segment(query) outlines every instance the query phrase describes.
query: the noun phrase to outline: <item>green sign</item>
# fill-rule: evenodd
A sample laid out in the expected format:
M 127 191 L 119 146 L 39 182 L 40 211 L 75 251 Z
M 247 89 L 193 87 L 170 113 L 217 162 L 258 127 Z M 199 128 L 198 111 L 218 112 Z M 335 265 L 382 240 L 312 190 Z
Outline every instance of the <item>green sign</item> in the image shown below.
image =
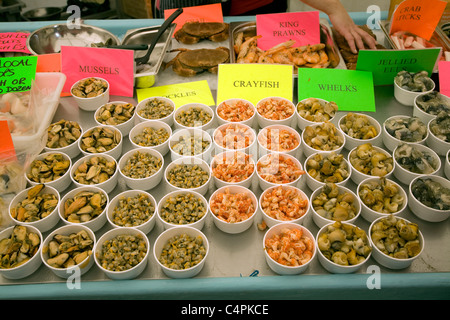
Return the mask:
M 440 48 L 429 48 L 425 49 L 391 50 L 359 50 L 356 70 L 370 71 L 373 73 L 374 85 L 391 85 L 394 83 L 394 79 L 398 72 L 405 70 L 411 72 L 427 71 L 430 75 L 432 73 L 441 50 Z
M 339 69 L 320 69 L 298 68 L 298 101 L 308 98 L 318 98 L 330 101 L 334 101 L 338 106 L 338 111 L 352 111 L 356 112 L 361 111 L 375 112 L 375 104 L 373 80 L 371 72 Z
M 35 78 L 37 61 L 37 56 L 23 56 L 17 57 L 0 58 L 0 94 L 4 94 L 10 92 L 21 92 L 30 90 L 32 82 Z

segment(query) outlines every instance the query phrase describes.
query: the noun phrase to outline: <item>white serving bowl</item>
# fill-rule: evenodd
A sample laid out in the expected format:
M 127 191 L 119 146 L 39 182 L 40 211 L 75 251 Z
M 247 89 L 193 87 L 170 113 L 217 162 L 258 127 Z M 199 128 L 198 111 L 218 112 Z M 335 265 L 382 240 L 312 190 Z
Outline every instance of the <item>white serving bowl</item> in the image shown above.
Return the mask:
M 303 273 L 308 268 L 311 263 L 315 258 L 317 249 L 316 250 L 315 240 L 313 234 L 305 227 L 301 225 L 294 223 L 283 222 L 273 226 L 268 230 L 264 236 L 262 245 L 265 255 L 266 262 L 272 271 L 280 275 L 295 275 Z M 311 259 L 304 264 L 299 266 L 287 266 L 277 262 L 269 256 L 265 247 L 266 240 L 271 238 L 275 235 L 279 235 L 284 228 L 291 229 L 297 229 L 301 230 L 304 236 L 310 238 L 313 244 L 313 250 Z
M 301 135 L 302 139 L 302 150 L 305 157 L 308 157 L 314 153 L 319 152 L 328 152 L 328 153 L 332 152 L 341 153 L 346 143 L 346 138 L 343 132 L 336 125 L 337 131 L 337 135 L 342 137 L 343 138 L 343 142 L 341 146 L 332 150 L 321 150 L 313 148 L 305 142 L 304 136 L 305 130 L 303 130 Z M 311 126 L 313 127 L 319 126 L 324 123 L 319 123 L 317 124 Z
M 139 276 L 145 269 L 148 263 L 151 248 L 150 247 L 150 243 L 146 235 L 141 231 L 135 228 L 129 228 L 123 227 L 121 228 L 115 228 L 108 231 L 103 234 L 98 240 L 94 248 L 94 254 L 95 262 L 99 269 L 108 277 L 113 280 L 128 280 L 133 279 Z M 99 255 L 102 249 L 104 242 L 113 239 L 120 235 L 129 235 L 141 237 L 145 241 L 147 250 L 145 255 L 142 261 L 141 261 L 135 266 L 129 269 L 122 271 L 114 271 L 106 269 L 102 266 L 99 260 Z
M 234 151 L 239 150 L 247 153 L 251 153 L 255 154 L 256 146 L 256 132 L 250 126 L 240 123 L 226 123 L 217 127 L 214 131 L 212 136 L 214 147 L 215 153 L 220 153 L 226 151 Z M 238 147 L 236 148 L 232 145 L 228 145 L 219 144 L 217 140 L 221 138 L 226 139 L 232 137 L 241 137 L 239 133 L 237 134 L 234 132 L 244 130 L 245 130 L 244 137 L 249 139 L 249 145 L 247 146 L 245 145 L 245 141 L 235 141 L 233 140 L 231 144 L 238 142 Z M 225 129 L 225 136 L 222 138 L 223 132 Z
M 172 126 L 174 122 L 173 116 L 176 107 L 174 102 L 170 99 L 165 97 L 159 96 L 153 96 L 155 97 L 151 97 L 141 100 L 136 107 L 135 114 L 136 112 L 135 124 L 146 121 L 151 120 L 158 120 L 163 122 L 169 125 L 170 126 Z M 144 108 L 146 105 L 148 101 L 153 100 L 153 99 L 157 99 L 162 101 L 172 106 L 173 107 L 173 111 L 171 113 L 164 117 L 159 119 L 150 119 L 143 117 L 139 114 L 140 110 Z
M 193 128 L 205 130 L 205 131 L 209 129 L 213 126 L 215 119 L 215 115 L 213 109 L 207 105 L 202 103 L 188 103 L 177 108 L 173 114 L 173 119 L 174 129 L 188 129 Z M 188 110 L 192 108 L 199 108 L 205 111 L 211 115 L 211 119 L 207 123 L 193 127 L 186 126 L 182 124 L 177 121 L 177 118 L 180 113 Z
M 45 266 L 53 272 L 58 277 L 66 279 L 74 275 L 75 272 L 81 276 L 90 270 L 90 269 L 94 263 L 94 258 L 92 254 L 87 256 L 82 262 L 74 266 L 66 268 L 58 268 L 50 265 L 47 261 L 49 258 L 48 250 L 44 249 L 41 252 L 41 258 Z M 96 240 L 95 233 L 91 229 L 85 226 L 81 225 L 65 225 L 55 230 L 49 234 L 46 238 L 43 243 L 43 248 L 47 248 L 49 244 L 53 239 L 55 235 L 59 235 L 68 236 L 72 234 L 75 234 L 81 231 L 86 231 L 93 243 L 94 248 Z
M 302 100 L 298 102 L 295 108 L 295 112 L 297 120 L 298 127 L 302 130 L 307 126 L 312 125 L 323 122 L 324 121 L 311 121 L 306 119 L 299 114 L 298 108 L 300 103 L 303 103 L 312 98 L 310 98 L 308 98 Z M 313 98 L 314 99 L 318 100 L 319 102 L 322 106 L 329 102 L 329 101 L 323 99 L 317 98 Z M 328 120 L 327 121 L 329 122 L 333 122 L 334 124 L 336 117 L 336 112 L 335 115 Z
M 65 153 L 69 158 L 73 159 L 79 155 L 81 151 L 78 146 L 78 142 L 81 138 L 81 137 L 84 133 L 84 132 L 80 125 L 80 135 L 77 140 L 74 141 L 74 142 L 67 146 L 58 148 L 53 148 L 45 147 L 43 151 L 48 152 Z
M 162 222 L 164 229 L 167 229 L 179 226 L 187 226 L 201 230 L 205 223 L 206 219 L 208 215 L 209 207 L 208 202 L 204 196 L 199 193 L 194 191 L 184 190 L 180 190 L 178 191 L 174 191 L 170 192 L 161 198 L 159 202 L 157 211 L 159 220 Z M 198 198 L 203 203 L 206 210 L 205 214 L 201 218 L 194 222 L 187 224 L 182 225 L 178 224 L 175 224 L 168 222 L 161 217 L 162 212 L 162 208 L 168 198 L 174 196 L 180 195 L 181 194 L 191 194 Z
M 418 217 L 423 220 L 430 222 L 440 222 L 446 220 L 450 217 L 450 210 L 441 210 L 429 207 L 424 204 L 417 199 L 412 192 L 412 187 L 418 179 L 430 179 L 439 183 L 445 188 L 450 189 L 450 181 L 441 176 L 433 175 L 423 175 L 417 177 L 413 179 L 409 185 L 408 196 L 408 204 L 411 211 Z
M 170 137 L 168 143 L 172 161 L 185 156 L 193 156 L 198 157 L 208 162 L 209 162 L 213 148 L 213 142 L 211 136 L 205 131 L 200 129 L 194 128 L 196 129 L 184 129 L 175 131 Z M 182 137 L 186 138 L 191 137 L 205 141 L 209 142 L 208 146 L 203 152 L 193 155 L 187 152 L 187 154 L 179 154 L 173 150 L 173 146 L 179 142 Z
M 300 159 L 302 146 L 301 145 L 302 140 L 299 132 L 293 128 L 288 126 L 282 125 L 269 125 L 260 130 L 257 136 L 259 156 L 265 155 L 265 154 L 273 152 L 279 152 L 288 154 Z M 298 145 L 294 148 L 288 151 L 281 150 L 277 146 L 276 150 L 272 150 L 267 148 L 267 141 L 263 142 L 269 129 L 274 130 L 284 131 L 285 130 L 294 135 L 298 142 Z M 278 144 L 282 143 L 281 138 L 277 134 L 274 136 L 278 137 Z
M 64 159 L 70 162 L 69 166 L 67 170 L 63 175 L 56 179 L 50 182 L 45 182 L 45 185 L 51 187 L 55 188 L 58 192 L 62 192 L 68 188 L 71 183 L 70 173 L 73 167 L 72 164 L 72 159 L 68 155 L 64 153 L 57 152 L 51 151 L 53 152 L 48 152 L 42 153 L 36 156 L 33 160 L 41 160 L 49 155 L 57 153 L 62 155 Z M 30 173 L 31 169 L 30 165 L 28 165 L 25 170 L 25 178 L 29 185 L 34 186 L 41 183 L 30 180 L 26 175 Z
M 249 158 L 249 162 L 253 165 L 253 171 L 250 176 L 245 179 L 238 182 L 228 182 L 218 178 L 214 174 L 213 170 L 217 165 L 218 159 L 224 159 L 224 163 L 231 165 L 235 163 L 234 156 L 236 153 L 243 156 L 247 156 L 243 151 L 227 151 L 219 154 L 214 157 L 211 162 L 211 171 L 212 179 L 216 188 L 220 188 L 226 186 L 237 185 L 242 186 L 246 188 L 250 188 L 254 179 L 255 174 L 256 170 L 256 164 L 251 155 L 247 155 Z
M 351 162 L 350 157 L 352 153 L 352 152 L 356 151 L 357 147 L 349 151 L 348 158 L 348 162 L 350 163 L 351 167 L 351 180 L 356 184 L 360 184 L 363 180 L 374 177 L 375 176 L 365 174 L 355 169 L 355 168 Z M 378 152 L 385 153 L 388 157 L 392 157 L 392 155 L 388 152 L 382 148 L 374 146 L 372 147 Z M 393 169 L 383 177 L 389 178 L 392 174 L 394 171 L 396 167 L 395 160 L 393 160 Z
M 450 148 L 450 142 L 445 141 L 439 138 L 431 131 L 431 127 L 436 121 L 436 119 L 432 119 L 428 124 L 428 130 L 427 130 L 429 133 L 427 138 L 426 143 L 430 149 L 434 150 L 439 156 L 445 156 Z
M 218 124 L 221 125 L 227 123 L 236 123 L 236 122 L 244 124 L 249 126 L 252 127 L 255 125 L 256 121 L 256 114 L 257 112 L 255 106 L 250 101 L 243 99 L 237 98 L 235 99 L 229 99 L 225 100 L 218 104 L 215 111 L 217 119 Z M 246 104 L 249 108 L 249 109 L 253 110 L 253 115 L 248 119 L 241 121 L 232 121 L 222 118 L 219 114 L 219 110 L 226 104 L 233 106 L 238 103 L 241 103 L 239 102 Z
M 74 188 L 64 195 L 58 205 L 58 210 L 60 218 L 66 225 L 72 225 L 77 226 L 81 225 L 90 228 L 94 232 L 98 231 L 103 227 L 107 220 L 106 213 L 109 202 L 109 197 L 107 192 L 100 188 L 93 186 L 86 186 L 84 187 Z M 104 210 L 96 217 L 86 222 L 77 223 L 68 221 L 65 217 L 65 208 L 64 210 L 65 203 L 68 199 L 72 198 L 77 194 L 83 191 L 100 192 L 106 197 L 106 202 Z
M 42 260 L 40 255 L 40 251 L 42 251 L 42 246 L 43 240 L 42 233 L 36 228 L 32 226 L 26 226 L 27 232 L 31 232 L 35 233 L 39 236 L 40 240 L 40 244 L 37 252 L 26 262 L 20 265 L 13 268 L 6 269 L 4 268 L 0 268 L 0 273 L 3 277 L 7 279 L 11 279 L 15 280 L 24 278 L 34 273 L 42 264 Z M 0 240 L 8 238 L 12 235 L 15 225 L 7 228 L 0 231 Z
M 377 223 L 382 219 L 384 219 L 384 216 L 373 221 L 369 227 L 368 236 L 372 245 L 372 256 L 378 263 L 387 268 L 397 270 L 406 268 L 410 266 L 414 260 L 416 260 L 423 252 L 425 244 L 423 234 L 419 229 L 419 241 L 421 245 L 421 250 L 419 254 L 411 258 L 406 259 L 402 259 L 396 258 L 389 256 L 378 249 L 372 238 L 372 232 L 373 226 Z M 398 217 L 398 219 L 401 219 L 407 222 L 409 222 L 408 220 Z
M 415 178 L 424 174 L 416 173 L 412 172 L 402 167 L 398 162 L 398 157 L 396 157 L 396 152 L 399 146 L 393 151 L 393 156 L 395 164 L 393 173 L 396 178 L 401 182 L 407 185 Z M 436 159 L 437 167 L 431 174 L 436 174 L 440 170 L 441 166 L 441 162 L 440 158 L 435 151 L 428 147 L 420 144 L 414 144 L 410 143 L 409 145 L 414 147 L 421 152 L 425 152 L 431 156 Z
M 165 170 L 164 175 L 164 179 L 169 187 L 169 191 L 188 190 L 195 191 L 203 195 L 207 193 L 209 189 L 211 180 L 211 171 L 209 165 L 203 160 L 199 158 L 195 157 L 183 157 L 175 160 L 168 164 Z M 208 175 L 208 179 L 205 184 L 198 187 L 192 188 L 180 188 L 173 185 L 168 181 L 167 177 L 169 173 L 176 165 L 196 165 L 203 169 Z
M 147 121 L 141 122 L 135 125 L 130 131 L 128 136 L 130 141 L 133 148 L 139 148 L 144 147 L 151 148 L 159 152 L 164 156 L 169 152 L 169 140 L 172 134 L 172 130 L 170 126 L 166 123 L 158 120 L 149 120 Z M 139 145 L 134 142 L 134 138 L 138 135 L 142 133 L 145 128 L 152 128 L 156 130 L 163 129 L 169 134 L 169 138 L 162 143 L 158 145 L 154 146 L 143 146 Z
M 107 207 L 106 214 L 107 219 L 110 224 L 115 228 L 126 227 L 132 227 L 137 229 L 141 231 L 145 234 L 147 234 L 154 228 L 156 220 L 157 212 L 157 203 L 153 196 L 149 193 L 145 191 L 141 190 L 127 190 L 120 193 L 113 198 L 109 203 Z M 154 211 L 151 217 L 142 223 L 138 225 L 134 226 L 127 226 L 119 225 L 114 222 L 114 216 L 113 218 L 114 209 L 119 205 L 119 201 L 123 198 L 131 198 L 139 196 L 139 195 L 147 197 L 154 207 Z
M 425 124 L 437 117 L 437 116 L 426 112 L 421 108 L 419 106 L 417 102 L 417 100 L 423 99 L 421 98 L 426 95 L 430 93 L 428 92 L 419 95 L 414 99 L 414 103 L 413 116 L 415 116 L 422 120 Z M 450 104 L 450 97 L 447 96 L 437 92 L 437 96 L 441 99 L 447 102 L 447 104 Z
M 198 229 L 186 226 L 178 226 L 166 230 L 160 234 L 156 240 L 153 247 L 153 251 L 154 257 L 166 276 L 177 279 L 186 278 L 190 278 L 194 277 L 200 273 L 204 266 L 209 254 L 209 243 L 207 237 Z M 206 251 L 205 255 L 201 261 L 196 265 L 186 269 L 178 270 L 169 268 L 163 265 L 159 260 L 164 247 L 171 238 L 181 235 L 186 234 L 191 237 L 195 238 L 197 237 L 201 237 Z
M 58 203 L 54 209 L 49 215 L 42 219 L 32 222 L 26 222 L 20 221 L 12 217 L 11 216 L 11 209 L 17 206 L 21 202 L 26 199 L 28 195 L 28 191 L 34 187 L 32 187 L 24 190 L 18 193 L 12 200 L 9 205 L 9 213 L 12 220 L 16 224 L 27 226 L 32 226 L 39 230 L 39 231 L 43 233 L 53 228 L 57 224 L 59 220 L 58 209 L 58 205 L 60 201 L 60 196 L 58 191 L 54 188 L 50 186 L 44 185 L 44 188 L 38 194 L 52 194 L 56 196 Z
M 358 116 L 363 116 L 367 118 L 371 125 L 375 127 L 377 134 L 375 137 L 368 139 L 359 139 L 352 137 L 343 131 L 341 125 L 345 120 L 347 115 L 343 115 L 339 120 L 338 125 L 339 129 L 342 131 L 345 138 L 345 142 L 344 149 L 350 150 L 362 144 L 366 143 L 370 143 L 375 146 L 382 147 L 382 132 L 380 123 L 374 118 L 368 115 L 360 113 L 353 113 Z
M 277 157 L 289 159 L 291 159 L 293 163 L 295 163 L 297 167 L 301 170 L 303 170 L 303 169 L 302 165 L 298 159 L 288 154 L 273 153 L 269 153 L 269 154 L 263 156 L 257 161 L 256 168 L 256 172 L 258 179 L 259 185 L 262 190 L 264 190 L 270 187 L 280 185 L 285 185 L 296 186 L 300 185 L 303 178 L 304 174 L 300 174 L 295 180 L 288 183 L 273 183 L 263 179 L 258 169 L 259 164 L 264 161 L 270 156 L 274 156 L 275 157 L 274 161 L 277 162 Z
M 446 177 L 450 180 L 450 148 L 445 157 L 445 161 L 444 172 Z
M 322 187 L 321 187 L 313 191 L 310 198 L 311 204 L 309 208 L 311 212 L 312 218 L 315 224 L 320 228 L 321 228 L 328 224 L 336 222 L 335 220 L 327 219 L 319 214 L 314 208 L 313 203 L 317 196 L 319 196 L 322 191 Z M 353 224 L 357 220 L 361 213 L 361 205 L 359 197 L 351 190 L 343 186 L 338 185 L 339 194 L 346 193 L 344 192 L 351 194 L 354 200 L 353 203 L 356 209 L 356 213 L 354 217 L 350 219 L 342 221 L 340 221 L 344 223 Z
M 78 141 L 78 146 L 81 152 L 84 156 L 96 154 L 96 155 L 105 154 L 113 157 L 114 159 L 118 160 L 122 154 L 123 146 L 123 136 L 120 130 L 112 126 L 99 125 L 86 130 Z M 110 150 L 104 152 L 94 153 L 89 152 L 82 149 L 81 144 L 85 134 L 86 135 L 88 134 L 96 128 L 108 128 L 112 130 L 120 135 L 120 141 L 115 147 Z
M 313 191 L 320 187 L 324 186 L 326 182 L 323 182 L 319 181 L 311 176 L 308 172 L 308 168 L 307 164 L 309 161 L 311 159 L 318 154 L 320 154 L 325 158 L 326 158 L 331 154 L 327 152 L 317 152 L 312 154 L 305 160 L 304 167 L 306 179 L 306 183 L 309 188 Z M 348 173 L 348 176 L 342 181 L 334 184 L 336 184 L 342 186 L 346 186 L 350 179 L 352 171 L 352 168 L 349 163 L 348 160 L 343 157 L 342 161 L 346 164 Z
M 383 123 L 382 134 L 382 138 L 384 146 L 391 152 L 393 152 L 398 145 L 404 143 L 406 142 L 396 138 L 389 133 L 386 128 L 386 122 L 393 119 L 407 119 L 412 118 L 409 116 L 401 115 L 397 115 L 389 118 Z M 414 143 L 422 144 L 424 145 L 427 138 L 429 134 L 427 129 L 426 136 L 421 140 Z M 426 126 L 426 123 L 423 124 Z M 421 121 L 423 120 L 418 119 Z
M 164 173 L 164 157 L 157 151 L 151 148 L 146 148 L 143 147 L 139 148 L 133 149 L 125 153 L 120 159 L 118 163 L 119 174 L 129 188 L 133 189 L 142 190 L 149 190 L 155 188 L 161 181 L 163 177 Z M 124 167 L 129 159 L 133 157 L 134 154 L 138 153 L 138 152 L 156 157 L 156 158 L 161 160 L 161 165 L 159 169 L 154 173 L 148 177 L 140 178 L 133 178 L 126 175 L 123 172 Z
M 110 193 L 116 186 L 118 182 L 119 173 L 117 161 L 113 157 L 106 154 L 94 154 L 86 156 L 79 159 L 72 167 L 70 171 L 70 177 L 75 185 L 78 187 L 93 186 L 103 189 L 106 193 Z M 105 159 L 109 162 L 114 161 L 116 169 L 113 175 L 107 180 L 101 183 L 89 185 L 81 183 L 75 180 L 74 176 L 75 172 L 80 165 L 86 161 L 93 157 L 100 157 Z
M 270 125 L 284 125 L 291 126 L 295 125 L 296 118 L 295 117 L 295 106 L 293 102 L 285 98 L 279 97 L 269 97 L 261 99 L 256 105 L 257 113 L 257 120 L 260 127 L 263 128 Z M 265 117 L 258 112 L 258 106 L 262 103 L 263 103 L 267 100 L 269 100 L 272 99 L 280 101 L 284 101 L 290 105 L 293 111 L 292 115 L 284 119 L 276 120 L 272 120 Z
M 341 265 L 332 261 L 326 257 L 319 248 L 318 241 L 319 237 L 325 232 L 326 232 L 328 227 L 334 223 L 332 223 L 322 226 L 318 233 L 316 237 L 316 247 L 318 259 L 320 263 L 328 272 L 336 274 L 348 274 L 353 273 L 359 270 L 370 258 L 372 253 L 369 253 L 367 257 L 361 262 L 357 264 L 353 265 Z M 349 225 L 354 227 L 358 227 L 351 223 L 344 222 L 345 225 Z M 367 240 L 369 246 L 372 247 L 368 235 Z
M 80 109 L 87 111 L 94 111 L 109 101 L 110 90 L 110 86 L 109 82 L 105 79 L 98 77 L 88 77 L 78 81 L 73 84 L 70 90 L 72 96 L 75 100 Z M 106 82 L 107 84 L 107 89 L 101 94 L 95 97 L 87 98 L 83 98 L 73 95 L 72 91 L 78 84 L 80 82 L 91 78 L 99 79 Z
M 268 193 L 273 191 L 273 190 L 278 188 L 278 186 L 271 187 L 263 191 L 260 196 L 258 204 L 260 212 L 262 213 L 262 217 L 267 226 L 270 228 L 276 224 L 287 222 L 291 223 L 302 224 L 305 219 L 309 213 L 311 204 L 309 199 L 307 195 L 303 191 L 296 187 L 283 185 L 279 186 L 284 190 L 291 190 L 296 193 L 302 200 L 307 200 L 307 206 L 304 213 L 298 218 L 290 220 L 280 220 L 273 217 L 269 215 L 263 210 L 262 206 L 263 200 Z
M 360 191 L 363 185 L 365 184 L 380 185 L 380 177 L 372 177 L 374 178 L 369 178 L 362 181 L 358 186 L 356 192 L 361 204 L 361 215 L 366 221 L 371 222 L 381 217 L 385 217 L 390 214 L 394 215 L 398 215 L 402 214 L 407 207 L 408 199 L 407 193 L 405 191 L 399 184 L 392 180 L 386 178 L 386 180 L 395 185 L 398 189 L 400 194 L 403 199 L 403 204 L 399 207 L 397 211 L 393 213 L 384 213 L 376 211 L 367 206 L 362 200 L 360 196 Z
M 136 107 L 131 118 L 124 122 L 116 125 L 109 125 L 117 129 L 121 132 L 122 136 L 123 137 L 127 136 L 133 127 L 135 123 Z M 98 116 L 100 116 L 100 111 L 102 106 L 97 109 L 94 114 L 94 119 L 97 125 L 108 125 L 97 120 Z M 118 105 L 122 105 L 129 104 L 129 102 L 121 101 L 111 101 L 107 103 L 104 105 L 109 105 L 113 104 Z
M 233 234 L 241 233 L 245 231 L 251 227 L 257 214 L 258 208 L 258 200 L 255 194 L 250 190 L 244 187 L 235 185 L 233 186 L 228 186 L 222 187 L 216 190 L 211 196 L 209 200 L 210 211 L 213 218 L 213 222 L 217 228 L 226 233 Z M 230 194 L 244 193 L 250 197 L 252 201 L 254 208 L 254 212 L 245 220 L 237 222 L 228 222 L 218 218 L 218 216 L 212 212 L 211 207 L 211 201 L 216 198 L 218 194 L 224 193 L 228 189 Z
M 431 92 L 435 89 L 435 85 L 434 81 L 430 78 L 431 84 L 432 82 L 432 87 L 430 90 L 423 92 L 415 92 L 404 89 L 398 86 L 396 82 L 394 80 L 394 96 L 398 102 L 404 105 L 409 106 L 414 106 L 414 102 L 416 97 L 422 94 L 430 93 Z

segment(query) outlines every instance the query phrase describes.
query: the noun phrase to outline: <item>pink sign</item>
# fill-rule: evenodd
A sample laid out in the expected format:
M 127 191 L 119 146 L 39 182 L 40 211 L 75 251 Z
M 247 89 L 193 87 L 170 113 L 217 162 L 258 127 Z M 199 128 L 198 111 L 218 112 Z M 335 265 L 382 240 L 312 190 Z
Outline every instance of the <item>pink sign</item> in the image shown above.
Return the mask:
M 306 45 L 311 45 L 320 43 L 320 32 L 319 11 L 312 11 L 310 12 L 296 12 L 269 14 L 256 15 L 256 24 L 257 34 L 263 36 L 258 41 L 258 47 L 263 50 L 267 50 L 281 43 L 291 40 L 296 40 L 294 47 Z
M 439 77 L 439 83 L 440 93 L 450 97 L 450 61 L 439 61 L 438 63 Z
M 29 33 L 19 32 L 7 32 L 3 33 L 0 33 L 0 52 L 20 52 L 30 54 L 30 52 L 27 47 L 26 43 Z
M 72 85 L 79 80 L 88 77 L 99 77 L 107 80 L 110 85 L 110 95 L 116 95 L 120 96 L 133 97 L 134 79 L 134 50 L 84 47 L 61 46 L 61 69 L 67 78 L 62 92 L 69 92 Z

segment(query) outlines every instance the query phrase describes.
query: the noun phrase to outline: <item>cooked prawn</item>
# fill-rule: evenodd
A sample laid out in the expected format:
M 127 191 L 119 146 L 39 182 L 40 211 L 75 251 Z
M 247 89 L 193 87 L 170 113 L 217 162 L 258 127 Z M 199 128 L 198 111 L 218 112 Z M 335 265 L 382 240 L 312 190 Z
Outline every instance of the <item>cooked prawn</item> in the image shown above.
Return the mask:
M 313 243 L 312 239 L 302 234 L 302 230 L 296 228 L 292 229 L 287 228 L 283 228 L 279 234 L 275 234 L 272 238 L 267 238 L 265 242 L 265 248 L 267 253 L 272 259 L 281 264 L 289 266 L 296 266 L 305 264 L 312 258 L 313 246 L 309 249 L 309 242 Z

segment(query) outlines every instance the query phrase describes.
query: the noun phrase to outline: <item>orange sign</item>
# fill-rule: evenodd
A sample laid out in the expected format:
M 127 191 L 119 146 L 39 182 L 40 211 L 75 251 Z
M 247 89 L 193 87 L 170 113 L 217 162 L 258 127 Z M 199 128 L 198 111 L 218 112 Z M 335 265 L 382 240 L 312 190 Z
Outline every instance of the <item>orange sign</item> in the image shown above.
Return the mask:
M 3 120 L 1 121 L 0 122 L 0 135 L 3 139 L 0 139 L 0 159 L 3 160 L 7 160 L 7 159 L 11 160 L 15 159 L 16 155 L 14 146 L 10 131 L 8 124 L 8 121 L 4 120 Z
M 183 26 L 185 22 L 194 22 L 192 21 L 201 22 L 223 22 L 223 16 L 221 3 L 212 4 L 199 6 L 187 7 L 183 8 L 183 13 L 174 20 L 176 24 L 175 32 Z M 176 8 L 174 9 L 164 10 L 164 15 L 167 19 L 170 15 L 178 9 Z
M 439 22 L 447 4 L 447 1 L 435 0 L 429 0 L 425 1 L 421 0 L 406 0 L 400 3 L 394 12 L 391 21 L 390 34 L 400 31 L 406 31 L 423 38 L 429 41 L 436 27 Z

